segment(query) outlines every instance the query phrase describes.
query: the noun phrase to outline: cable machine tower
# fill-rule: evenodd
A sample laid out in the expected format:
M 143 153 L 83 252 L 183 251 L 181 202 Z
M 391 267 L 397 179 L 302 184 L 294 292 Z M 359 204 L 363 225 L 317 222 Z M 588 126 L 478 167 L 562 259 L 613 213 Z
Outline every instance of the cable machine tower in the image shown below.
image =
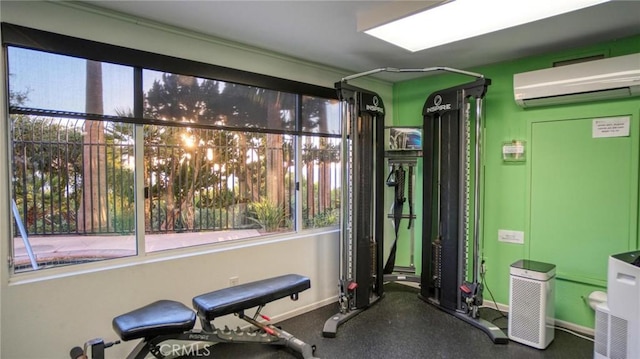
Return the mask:
M 423 107 L 424 132 L 423 181 L 423 210 L 422 265 L 420 298 L 484 331 L 497 344 L 508 344 L 508 338 L 499 327 L 481 318 L 478 311 L 483 301 L 482 295 L 483 287 L 481 272 L 482 262 L 480 253 L 481 215 L 483 167 L 482 158 L 483 102 L 490 80 L 480 77 L 473 82 L 435 92 L 428 97 Z M 471 110 L 475 103 L 475 111 Z
M 339 325 L 345 322 L 379 300 L 383 293 L 382 263 L 384 210 L 383 209 L 384 172 L 378 170 L 384 161 L 384 104 L 376 93 L 349 85 L 344 80 L 335 84 L 341 103 L 342 131 L 342 201 L 339 284 L 339 295 L 338 299 L 340 311 L 326 321 L 323 330 L 323 337 L 335 337 Z
M 398 276 L 385 275 L 383 265 L 383 241 L 385 172 L 384 129 L 384 104 L 376 93 L 347 84 L 349 80 L 382 72 L 402 73 L 443 71 L 473 77 L 476 81 L 433 93 L 428 97 L 423 109 L 423 195 L 422 272 L 419 280 L 421 287 L 419 298 L 485 331 L 495 343 L 507 343 L 508 339 L 497 326 L 479 318 L 478 308 L 482 303 L 482 284 L 480 280 L 480 218 L 481 190 L 482 101 L 491 82 L 481 74 L 445 67 L 402 69 L 386 67 L 348 76 L 335 84 L 341 103 L 342 129 L 342 209 L 340 251 L 339 312 L 324 323 L 323 337 L 335 337 L 339 326 L 382 298 L 384 281 Z M 475 123 L 475 140 L 471 140 L 473 119 Z M 471 103 L 475 103 L 475 115 L 471 115 Z M 394 263 L 387 263 L 387 271 Z

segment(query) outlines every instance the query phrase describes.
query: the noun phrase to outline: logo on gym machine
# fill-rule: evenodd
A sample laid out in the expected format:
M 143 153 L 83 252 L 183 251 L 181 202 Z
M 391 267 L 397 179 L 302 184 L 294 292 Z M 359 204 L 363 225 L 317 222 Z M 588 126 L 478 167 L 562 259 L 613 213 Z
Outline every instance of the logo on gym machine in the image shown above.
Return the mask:
M 379 100 L 377 96 L 373 96 L 372 101 L 373 105 L 366 104 L 365 109 L 368 111 L 378 112 L 382 114 L 384 114 L 384 108 L 380 107 L 379 106 Z
M 450 110 L 451 109 L 451 105 L 450 103 L 446 104 L 441 104 L 442 102 L 442 96 L 438 94 L 434 98 L 434 106 L 428 107 L 427 109 L 427 113 L 433 112 L 446 110 Z

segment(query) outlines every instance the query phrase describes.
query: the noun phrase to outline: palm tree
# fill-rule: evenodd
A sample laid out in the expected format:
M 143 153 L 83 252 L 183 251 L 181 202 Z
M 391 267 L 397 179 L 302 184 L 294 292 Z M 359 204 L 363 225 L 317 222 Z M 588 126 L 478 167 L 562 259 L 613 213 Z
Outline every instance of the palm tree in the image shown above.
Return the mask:
M 266 195 L 269 202 L 279 205 L 284 205 L 285 201 L 285 193 L 283 183 L 285 178 L 284 174 L 285 170 L 284 162 L 284 158 L 282 150 L 283 146 L 283 136 L 278 134 L 267 134 L 267 149 L 266 166 L 267 180 Z M 267 121 L 269 128 L 282 128 L 281 103 L 281 96 L 280 92 L 268 91 L 267 98 Z
M 77 223 L 78 232 L 91 233 L 101 232 L 108 227 L 107 206 L 106 154 L 104 122 L 87 118 L 84 123 L 83 143 L 82 196 L 78 210 Z M 94 114 L 103 115 L 102 70 L 102 63 L 97 61 L 87 60 L 86 65 L 86 104 L 85 112 L 89 115 Z

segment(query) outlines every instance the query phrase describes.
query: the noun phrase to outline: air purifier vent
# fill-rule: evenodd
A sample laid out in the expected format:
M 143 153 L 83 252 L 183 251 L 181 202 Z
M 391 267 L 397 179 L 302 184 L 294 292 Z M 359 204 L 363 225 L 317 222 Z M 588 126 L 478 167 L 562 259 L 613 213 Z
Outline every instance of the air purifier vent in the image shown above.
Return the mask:
M 628 324 L 627 320 L 611 315 L 611 332 L 610 355 L 610 359 L 627 359 L 627 328 Z
M 594 347 L 595 352 L 605 357 L 608 355 L 608 348 L 609 314 L 606 312 L 604 312 L 605 309 L 598 306 L 596 309 L 595 340 Z
M 540 308 L 540 294 L 541 286 L 538 282 L 517 279 L 515 277 L 512 281 L 513 289 L 513 299 L 512 306 L 514 307 L 511 314 L 512 318 L 513 327 L 511 331 L 512 335 L 530 342 L 539 343 L 540 316 L 539 312 Z

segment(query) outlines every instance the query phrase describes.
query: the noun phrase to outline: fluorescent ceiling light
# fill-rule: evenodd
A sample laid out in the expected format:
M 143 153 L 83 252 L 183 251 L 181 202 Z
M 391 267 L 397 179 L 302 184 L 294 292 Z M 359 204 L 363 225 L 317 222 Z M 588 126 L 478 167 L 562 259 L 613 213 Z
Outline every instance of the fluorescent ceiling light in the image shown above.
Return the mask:
M 611 0 L 455 0 L 427 10 L 365 31 L 368 34 L 408 50 L 414 52 L 473 37 L 543 19 L 606 2 Z

